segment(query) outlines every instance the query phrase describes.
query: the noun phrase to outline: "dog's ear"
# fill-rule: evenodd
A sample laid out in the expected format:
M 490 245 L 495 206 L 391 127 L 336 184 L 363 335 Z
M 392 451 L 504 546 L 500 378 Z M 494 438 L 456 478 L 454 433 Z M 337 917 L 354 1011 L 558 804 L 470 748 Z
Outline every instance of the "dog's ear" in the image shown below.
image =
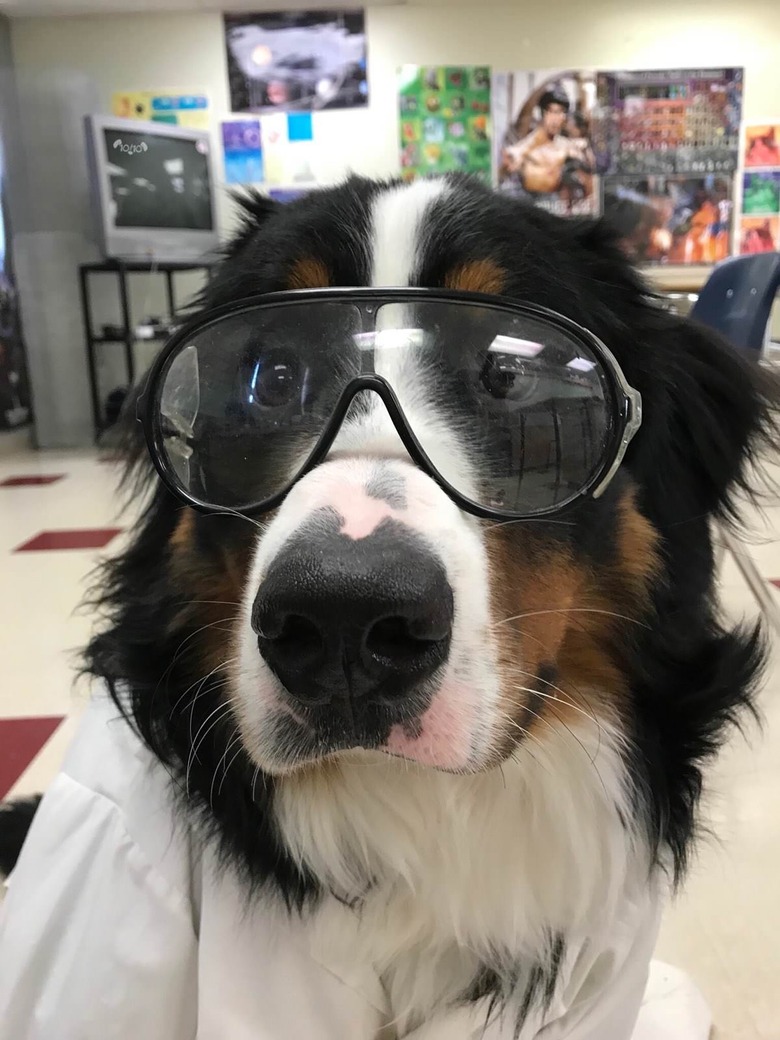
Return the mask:
M 231 197 L 239 207 L 237 227 L 220 252 L 220 259 L 214 267 L 206 284 L 194 300 L 188 316 L 192 317 L 200 311 L 258 292 L 259 276 L 257 253 L 262 244 L 262 233 L 267 224 L 282 208 L 281 204 L 261 194 L 257 189 L 250 189 L 232 192 Z
M 776 374 L 741 354 L 718 334 L 692 320 L 664 313 L 648 302 L 643 326 L 638 330 L 634 345 L 622 351 L 626 374 L 643 395 L 643 424 L 627 457 L 627 463 L 654 504 L 669 523 L 683 522 L 706 513 L 724 520 L 737 520 L 740 493 L 755 495 L 760 488 L 768 454 L 780 447 L 780 383 Z
M 231 192 L 231 198 L 239 207 L 239 226 L 225 247 L 224 253 L 226 257 L 232 257 L 240 253 L 246 244 L 250 242 L 270 217 L 279 212 L 282 204 L 264 195 L 256 189 L 249 188 L 244 190 Z
M 616 229 L 604 219 L 572 222 L 578 296 L 583 311 L 573 316 L 598 334 L 617 357 L 628 380 L 643 396 L 643 423 L 627 454 L 626 465 L 638 481 L 655 516 L 672 525 L 703 516 L 737 519 L 739 493 L 759 491 L 766 468 L 761 457 L 780 448 L 780 380 L 772 370 L 732 346 L 716 332 L 687 317 L 676 316 L 661 307 L 621 249 Z

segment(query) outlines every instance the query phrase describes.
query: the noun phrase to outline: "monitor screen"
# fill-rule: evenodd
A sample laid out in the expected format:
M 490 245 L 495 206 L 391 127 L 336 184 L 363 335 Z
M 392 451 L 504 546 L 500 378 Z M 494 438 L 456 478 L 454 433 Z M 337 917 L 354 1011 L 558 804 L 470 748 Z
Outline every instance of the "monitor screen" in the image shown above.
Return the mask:
M 166 228 L 210 231 L 214 226 L 209 178 L 208 145 L 204 139 L 190 140 L 181 137 L 105 128 L 103 132 L 110 190 L 110 215 L 115 228 Z

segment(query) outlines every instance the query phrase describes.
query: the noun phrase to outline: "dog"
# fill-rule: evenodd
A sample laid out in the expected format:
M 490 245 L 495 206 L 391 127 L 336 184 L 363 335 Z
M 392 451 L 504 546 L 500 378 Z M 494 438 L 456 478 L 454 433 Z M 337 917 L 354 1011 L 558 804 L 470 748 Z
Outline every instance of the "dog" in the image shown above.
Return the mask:
M 704 768 L 735 725 L 751 714 L 766 652 L 761 632 L 724 623 L 715 596 L 712 526 L 735 523 L 762 449 L 777 442 L 777 387 L 766 370 L 749 364 L 710 330 L 660 308 L 602 220 L 562 220 L 459 176 L 403 184 L 353 178 L 280 207 L 254 192 L 242 197 L 243 220 L 198 302 L 195 327 L 125 410 L 129 485 L 146 503 L 127 547 L 106 563 L 95 596 L 105 621 L 86 651 L 86 670 L 112 697 L 112 720 L 90 724 L 70 780 L 103 791 L 119 762 L 133 762 L 132 783 L 118 779 L 143 826 L 163 823 L 160 863 L 183 842 L 174 881 L 154 880 L 155 900 L 165 901 L 171 884 L 193 925 L 191 953 L 158 958 L 150 974 L 126 963 L 118 997 L 108 985 L 103 1033 L 76 1026 L 25 1033 L 23 1023 L 85 1004 L 63 941 L 29 927 L 27 874 L 59 874 L 53 829 L 60 827 L 70 874 L 78 870 L 68 809 L 45 796 L 11 883 L 1 947 L 27 927 L 27 951 L 45 948 L 60 997 L 20 996 L 35 956 L 15 955 L 0 1006 L 16 1009 L 17 1037 L 118 1035 L 148 1001 L 149 1021 L 132 1035 L 400 1038 L 555 1037 L 628 1040 L 639 1009 L 665 894 L 681 882 L 696 839 Z M 548 320 L 550 341 L 594 338 L 607 349 L 560 363 L 568 393 L 594 395 L 574 435 L 572 403 L 524 428 L 521 446 L 510 428 L 490 435 L 503 463 L 541 467 L 522 494 L 538 497 L 536 513 L 512 519 L 504 496 L 480 490 L 488 455 L 475 449 L 476 404 L 460 401 L 459 372 L 468 368 L 486 415 L 529 415 L 547 377 L 533 367 Z M 355 360 L 355 393 L 321 420 L 333 427 L 304 466 L 282 436 L 299 427 L 301 357 L 324 385 L 347 384 L 338 342 L 384 336 L 391 360 L 406 324 L 429 307 L 442 361 L 431 363 L 425 336 L 386 380 Z M 143 918 L 150 950 L 166 915 L 112 902 L 112 885 L 97 850 L 119 840 L 112 830 L 93 840 L 77 826 L 89 863 L 78 904 L 98 900 L 82 922 L 87 973 L 112 946 L 112 922 Z M 605 487 L 569 494 L 561 482 L 614 432 L 620 407 L 609 397 L 619 383 L 633 405 Z M 537 340 L 515 336 L 498 362 L 453 357 L 494 319 L 536 328 Z M 216 399 L 236 379 L 265 402 L 264 434 Z M 152 392 L 192 362 L 192 344 L 200 344 L 199 401 Z M 204 948 L 220 929 L 218 986 L 207 986 Z M 236 1010 L 254 986 L 274 1008 L 265 1018 Z M 288 941 L 320 972 L 315 983 L 287 959 Z M 608 391 L 595 382 L 596 357 L 622 374 Z M 210 408 L 213 424 L 193 448 L 193 414 Z M 295 342 L 295 364 L 276 344 L 282 322 Z M 166 1014 L 153 1001 L 156 972 L 167 980 Z M 167 402 L 177 410 L 167 429 L 148 417 Z M 269 351 L 263 371 L 245 365 L 249 348 Z M 250 955 L 252 936 L 271 931 L 272 942 Z M 140 415 L 159 467 L 150 465 Z M 141 841 L 129 826 L 121 841 Z

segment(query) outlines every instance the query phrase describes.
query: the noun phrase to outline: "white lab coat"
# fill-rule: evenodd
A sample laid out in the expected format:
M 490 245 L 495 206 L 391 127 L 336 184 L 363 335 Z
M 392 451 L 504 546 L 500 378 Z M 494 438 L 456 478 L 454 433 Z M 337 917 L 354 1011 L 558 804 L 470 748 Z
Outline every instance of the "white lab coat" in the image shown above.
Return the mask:
M 382 985 L 370 965 L 336 962 L 314 954 L 305 922 L 275 909 L 267 900 L 248 911 L 236 878 L 218 865 L 174 807 L 168 774 L 143 746 L 103 694 L 90 705 L 62 769 L 43 799 L 0 910 L 0 1040 L 373 1040 L 384 1039 L 388 1013 Z M 657 932 L 658 901 L 630 912 L 609 950 L 600 952 L 597 985 L 581 954 L 549 1012 L 524 1026 L 520 1040 L 631 1040 Z M 425 1025 L 404 1040 L 469 1040 L 482 1036 L 486 1009 L 480 1005 L 459 1009 Z M 647 1000 L 633 1040 L 696 1040 L 707 1037 L 680 1018 L 680 1007 L 656 1026 L 659 1000 Z M 485 1040 L 509 1040 L 514 1034 L 508 1023 L 495 1022 L 484 1033 Z M 666 998 L 676 986 L 665 976 Z

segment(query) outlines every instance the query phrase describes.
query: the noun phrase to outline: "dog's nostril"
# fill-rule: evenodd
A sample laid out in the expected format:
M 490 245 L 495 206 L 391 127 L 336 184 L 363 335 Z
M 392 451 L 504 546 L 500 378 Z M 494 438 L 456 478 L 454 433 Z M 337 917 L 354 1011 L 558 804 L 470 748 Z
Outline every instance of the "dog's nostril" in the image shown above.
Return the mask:
M 322 656 L 325 648 L 323 633 L 315 623 L 302 615 L 289 614 L 285 616 L 273 615 L 262 618 L 258 627 L 258 647 L 264 656 L 273 655 L 274 659 L 285 663 L 287 667 L 297 671 L 313 666 Z
M 400 617 L 390 617 L 377 622 L 372 626 L 367 635 L 365 645 L 367 650 L 376 656 L 388 659 L 404 658 L 424 647 L 427 641 L 419 641 L 411 634 L 407 619 Z
M 323 648 L 323 640 L 321 631 L 313 622 L 303 616 L 295 615 L 289 615 L 284 621 L 279 634 L 275 640 L 278 647 L 282 648 L 286 647 L 304 655 L 309 656 L 319 653 Z
M 406 667 L 413 663 L 415 659 L 426 660 L 441 637 L 430 631 L 430 625 L 413 621 L 403 617 L 398 616 L 381 619 L 371 627 L 365 639 L 365 648 L 371 655 L 388 663 L 396 663 Z

